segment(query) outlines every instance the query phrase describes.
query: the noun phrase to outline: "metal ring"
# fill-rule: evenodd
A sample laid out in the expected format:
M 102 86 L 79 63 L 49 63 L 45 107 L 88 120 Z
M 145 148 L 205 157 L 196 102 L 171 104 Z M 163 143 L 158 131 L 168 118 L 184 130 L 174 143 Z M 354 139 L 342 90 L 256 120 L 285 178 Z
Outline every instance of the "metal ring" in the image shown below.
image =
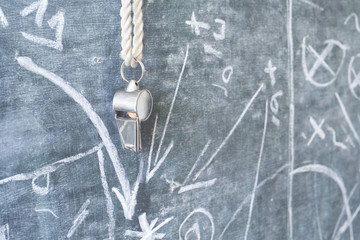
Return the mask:
M 140 78 L 135 82 L 138 83 L 142 80 L 142 79 L 144 75 L 145 70 L 146 71 L 143 63 L 141 62 L 143 61 L 136 61 L 140 64 L 142 73 L 141 74 Z M 125 62 L 123 62 L 121 66 L 120 71 L 121 75 L 124 80 L 124 81 L 129 82 L 129 81 L 125 76 L 124 72 Z

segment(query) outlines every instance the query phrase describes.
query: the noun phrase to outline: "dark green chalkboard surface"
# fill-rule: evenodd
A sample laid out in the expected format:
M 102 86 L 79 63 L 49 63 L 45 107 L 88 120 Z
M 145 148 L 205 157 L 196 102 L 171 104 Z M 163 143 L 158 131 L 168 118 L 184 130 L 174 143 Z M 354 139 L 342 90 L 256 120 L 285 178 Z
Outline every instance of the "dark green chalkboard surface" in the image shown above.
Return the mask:
M 196 240 L 269 239 L 360 239 L 360 233 L 360 171 L 360 48 L 360 1 L 312 0 L 145 0 L 143 7 L 145 31 L 143 61 L 147 71 L 141 84 L 152 92 L 155 107 L 151 116 L 142 126 L 143 152 L 137 153 L 122 149 L 112 107 L 112 99 L 117 88 L 126 86 L 120 75 L 120 0 L 5 0 L 0 2 L 0 239 L 111 239 L 148 240 L 163 239 Z M 126 76 L 137 77 L 140 71 L 127 69 Z

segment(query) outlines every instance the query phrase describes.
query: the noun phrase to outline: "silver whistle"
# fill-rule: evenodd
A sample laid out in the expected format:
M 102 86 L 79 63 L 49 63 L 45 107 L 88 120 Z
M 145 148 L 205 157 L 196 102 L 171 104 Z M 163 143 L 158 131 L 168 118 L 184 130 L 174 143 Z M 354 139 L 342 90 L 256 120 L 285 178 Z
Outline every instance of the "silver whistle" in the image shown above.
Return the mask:
M 130 80 L 127 87 L 118 89 L 115 94 L 113 100 L 113 108 L 115 112 L 115 116 L 116 122 L 123 148 L 138 152 L 141 150 L 141 122 L 147 120 L 151 114 L 153 106 L 153 99 L 151 94 L 148 90 L 139 88 L 138 83 L 134 80 Z

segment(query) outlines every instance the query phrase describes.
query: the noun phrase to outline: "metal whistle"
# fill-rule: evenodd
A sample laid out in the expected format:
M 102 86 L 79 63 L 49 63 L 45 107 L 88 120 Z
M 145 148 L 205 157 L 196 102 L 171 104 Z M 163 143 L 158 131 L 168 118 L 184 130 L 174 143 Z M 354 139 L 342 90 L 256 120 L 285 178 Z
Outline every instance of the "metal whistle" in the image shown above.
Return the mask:
M 118 89 L 115 94 L 113 100 L 113 108 L 115 112 L 115 116 L 116 122 L 123 148 L 138 152 L 141 150 L 141 122 L 147 120 L 151 114 L 153 105 L 153 99 L 151 94 L 148 90 L 139 88 L 138 83 L 134 80 L 130 80 L 127 87 Z

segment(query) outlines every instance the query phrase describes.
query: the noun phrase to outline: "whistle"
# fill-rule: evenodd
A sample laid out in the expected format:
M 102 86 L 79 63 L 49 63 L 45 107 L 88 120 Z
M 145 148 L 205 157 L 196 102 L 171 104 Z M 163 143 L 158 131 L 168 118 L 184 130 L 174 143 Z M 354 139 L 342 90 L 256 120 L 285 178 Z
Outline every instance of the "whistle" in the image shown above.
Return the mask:
M 138 152 L 141 150 L 141 122 L 147 120 L 151 114 L 153 106 L 153 99 L 151 94 L 149 90 L 139 88 L 138 84 L 135 80 L 131 80 L 126 88 L 121 88 L 117 90 L 114 96 L 113 101 L 113 107 L 115 114 L 116 123 L 119 133 L 123 148 Z

